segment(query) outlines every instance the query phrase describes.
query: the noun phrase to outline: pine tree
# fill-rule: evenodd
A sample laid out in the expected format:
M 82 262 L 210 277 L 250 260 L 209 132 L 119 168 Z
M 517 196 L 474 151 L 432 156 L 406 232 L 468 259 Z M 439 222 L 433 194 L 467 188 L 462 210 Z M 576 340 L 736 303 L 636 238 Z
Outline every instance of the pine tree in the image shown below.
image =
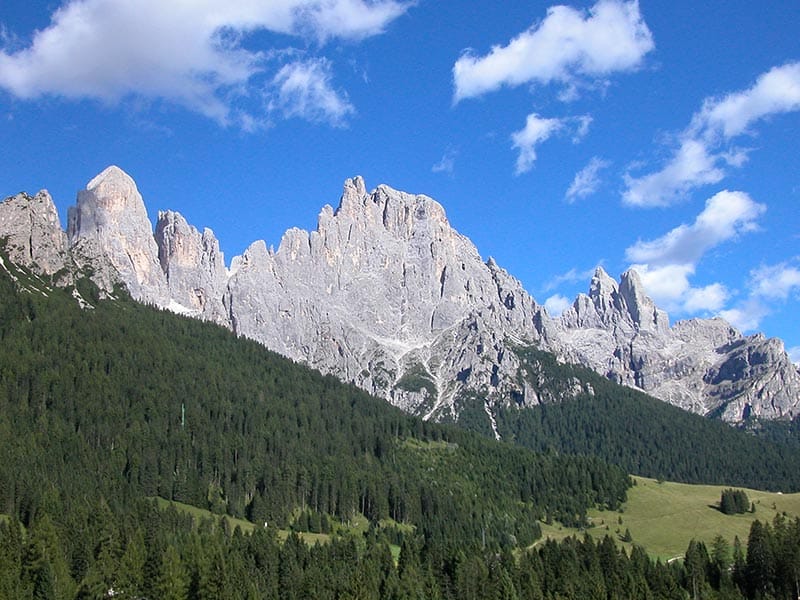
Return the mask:
M 729 572 L 732 563 L 731 550 L 730 546 L 725 538 L 717 534 L 712 543 L 710 574 L 710 584 L 716 589 L 720 589 L 723 579 L 730 579 Z
M 168 545 L 162 556 L 161 566 L 156 585 L 157 597 L 163 600 L 186 600 L 188 596 L 189 581 L 188 580 L 188 574 L 179 553 L 173 545 Z
M 701 596 L 706 580 L 707 568 L 709 560 L 707 552 L 703 543 L 692 539 L 685 554 L 684 565 L 688 582 L 688 589 L 694 600 L 698 600 Z
M 769 525 L 764 525 L 757 520 L 752 523 L 748 539 L 745 571 L 749 597 L 753 597 L 757 594 L 766 597 L 771 594 L 774 564 L 774 558 L 772 550 L 772 536 Z

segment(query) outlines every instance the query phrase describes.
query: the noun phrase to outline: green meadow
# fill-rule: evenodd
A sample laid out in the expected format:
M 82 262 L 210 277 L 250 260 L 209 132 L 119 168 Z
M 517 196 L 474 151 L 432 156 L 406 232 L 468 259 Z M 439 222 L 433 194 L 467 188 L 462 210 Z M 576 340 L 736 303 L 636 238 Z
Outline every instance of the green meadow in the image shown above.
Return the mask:
M 594 537 L 612 536 L 621 544 L 629 548 L 633 543 L 642 546 L 651 556 L 665 561 L 683 556 L 691 539 L 705 542 L 708 547 L 717 535 L 721 535 L 732 544 L 736 535 L 745 546 L 751 524 L 756 519 L 771 523 L 777 514 L 784 513 L 791 518 L 800 517 L 800 493 L 784 494 L 745 489 L 750 501 L 755 504 L 755 512 L 736 515 L 724 515 L 718 508 L 722 491 L 731 486 L 695 485 L 657 481 L 649 478 L 634 477 L 635 485 L 628 491 L 628 499 L 620 511 L 589 510 L 591 526 L 585 530 L 570 529 L 557 525 L 542 525 L 543 538 L 562 539 L 571 535 L 582 535 L 586 533 Z M 630 531 L 631 541 L 626 543 L 622 539 L 626 531 Z

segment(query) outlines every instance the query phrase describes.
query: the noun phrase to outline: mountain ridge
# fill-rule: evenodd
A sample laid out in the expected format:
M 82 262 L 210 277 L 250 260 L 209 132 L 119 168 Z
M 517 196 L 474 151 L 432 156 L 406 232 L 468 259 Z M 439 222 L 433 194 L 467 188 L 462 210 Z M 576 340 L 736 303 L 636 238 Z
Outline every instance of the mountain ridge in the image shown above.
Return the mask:
M 424 418 L 458 420 L 458 400 L 466 395 L 481 396 L 490 423 L 498 406 L 533 406 L 545 400 L 526 379 L 515 347 L 529 346 L 552 352 L 561 360 L 585 365 L 618 383 L 635 387 L 688 410 L 736 423 L 751 417 L 784 418 L 798 414 L 800 376 L 777 339 L 742 335 L 721 319 L 680 321 L 670 328 L 668 316 L 647 296 L 635 271 L 626 272 L 618 283 L 599 267 L 586 294 L 581 294 L 561 317 L 552 319 L 519 282 L 491 259 L 484 261 L 470 240 L 450 227 L 443 206 L 428 196 L 403 193 L 382 184 L 369 193 L 361 177 L 346 180 L 338 208 L 322 207 L 316 230 L 288 229 L 275 251 L 256 240 L 226 269 L 218 241 L 210 229 L 199 232 L 178 213 L 160 210 L 154 232 L 142 199 L 131 176 L 113 165 L 91 180 L 69 212 L 67 233 L 61 232 L 49 194 L 13 196 L 0 205 L 0 237 L 7 237 L 11 258 L 50 274 L 88 269 L 97 285 L 109 292 L 121 282 L 135 299 L 221 324 L 280 353 L 343 379 Z

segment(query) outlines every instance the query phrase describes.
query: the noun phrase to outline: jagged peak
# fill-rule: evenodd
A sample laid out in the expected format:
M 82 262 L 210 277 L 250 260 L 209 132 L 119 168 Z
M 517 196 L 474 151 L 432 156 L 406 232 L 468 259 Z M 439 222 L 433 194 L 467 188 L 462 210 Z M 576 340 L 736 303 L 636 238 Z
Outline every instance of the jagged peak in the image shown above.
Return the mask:
M 44 208 L 44 212 L 54 214 L 57 212 L 52 197 L 47 189 L 42 189 L 33 196 L 24 191 L 12 196 L 3 199 L 1 203 L 9 205 L 23 205 L 35 212 L 40 212 L 36 210 L 40 205 Z
M 157 223 L 176 223 L 184 224 L 189 226 L 188 222 L 182 214 L 176 211 L 170 210 L 159 210 L 157 214 Z
M 124 214 L 129 215 L 124 219 L 136 221 L 139 227 L 151 229 L 152 227 L 147 216 L 147 211 L 142 197 L 133 179 L 120 168 L 112 165 L 91 180 L 84 190 L 78 192 L 77 205 L 69 208 L 68 236 L 72 239 L 83 232 L 91 230 L 97 224 L 110 218 L 117 219 Z
M 103 185 L 118 185 L 131 186 L 136 190 L 136 185 L 132 177 L 119 167 L 115 165 L 110 165 L 91 180 L 89 182 L 86 187 L 87 190 L 92 190 Z
M 360 176 L 356 176 L 352 178 L 346 179 L 343 185 L 343 190 L 338 207 L 335 212 L 336 216 L 341 213 L 353 215 L 359 210 L 359 206 L 363 206 L 364 201 L 367 196 L 366 188 L 364 179 Z
M 644 290 L 641 281 L 641 276 L 635 268 L 630 268 L 621 274 L 621 284 L 625 283 L 625 284 L 630 286 L 634 289 L 639 289 Z
M 602 296 L 609 296 L 616 293 L 618 290 L 617 282 L 604 270 L 602 266 L 597 266 L 590 283 L 589 295 L 592 299 L 596 299 Z
M 272 260 L 272 254 L 267 248 L 265 240 L 256 240 L 249 245 L 245 250 L 242 255 L 233 258 L 231 268 L 232 275 L 243 266 L 249 266 L 266 263 Z
M 631 268 L 624 272 L 621 276 L 619 291 L 625 302 L 628 312 L 637 328 L 645 330 L 658 329 L 665 329 L 668 325 L 668 317 L 666 313 L 658 308 L 655 303 L 646 292 L 639 274 L 635 269 Z
M 620 278 L 619 291 L 625 300 L 629 310 L 636 312 L 646 307 L 650 308 L 654 307 L 654 302 L 647 294 L 642 284 L 641 279 L 638 273 L 635 269 L 629 269 L 622 274 Z M 632 315 L 636 319 L 636 315 Z
M 398 190 L 386 184 L 379 184 L 372 192 L 367 192 L 364 180 L 360 175 L 352 178 L 345 180 L 342 195 L 337 209 L 333 213 L 334 217 L 343 214 L 354 217 L 363 212 L 365 208 L 373 204 L 385 209 L 388 204 L 397 203 L 399 207 L 414 208 L 413 218 L 426 218 L 431 217 L 447 224 L 446 214 L 442 205 L 432 198 L 423 194 L 414 194 Z M 323 214 L 327 208 L 323 207 Z

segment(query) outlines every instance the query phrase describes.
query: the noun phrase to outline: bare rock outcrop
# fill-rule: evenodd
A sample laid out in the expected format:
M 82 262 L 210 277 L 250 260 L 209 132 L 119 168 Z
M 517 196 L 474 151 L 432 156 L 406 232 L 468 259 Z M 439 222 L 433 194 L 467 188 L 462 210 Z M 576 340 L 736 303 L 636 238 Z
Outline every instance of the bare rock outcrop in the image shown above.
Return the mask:
M 61 227 L 55 205 L 50 195 L 45 189 L 32 197 L 25 193 L 21 193 L 7 199 L 0 203 L 0 238 L 5 238 L 5 249 L 11 261 L 15 263 L 48 276 L 58 275 L 58 283 L 72 283 L 68 267 L 67 237 Z

